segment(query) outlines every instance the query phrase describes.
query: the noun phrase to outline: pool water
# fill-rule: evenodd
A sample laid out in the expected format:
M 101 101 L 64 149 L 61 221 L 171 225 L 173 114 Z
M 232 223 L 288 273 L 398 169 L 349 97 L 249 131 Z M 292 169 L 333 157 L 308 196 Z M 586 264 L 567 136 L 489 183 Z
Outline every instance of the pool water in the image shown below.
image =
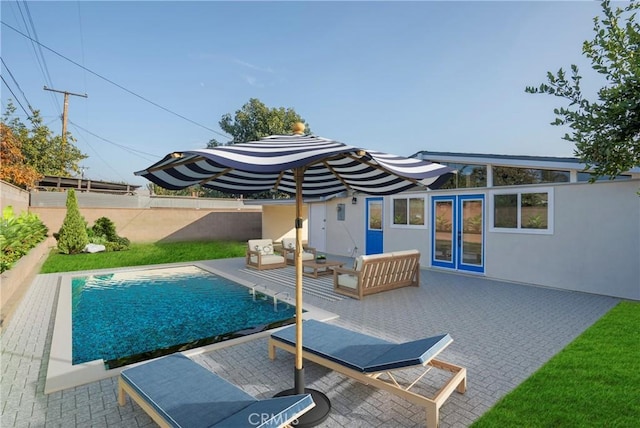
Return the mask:
M 255 299 L 249 288 L 194 266 L 179 267 L 78 277 L 72 278 L 72 361 L 76 364 L 102 359 L 109 369 L 159 356 L 233 338 L 294 322 L 295 306 L 280 301 L 274 310 L 273 299 L 257 292 Z

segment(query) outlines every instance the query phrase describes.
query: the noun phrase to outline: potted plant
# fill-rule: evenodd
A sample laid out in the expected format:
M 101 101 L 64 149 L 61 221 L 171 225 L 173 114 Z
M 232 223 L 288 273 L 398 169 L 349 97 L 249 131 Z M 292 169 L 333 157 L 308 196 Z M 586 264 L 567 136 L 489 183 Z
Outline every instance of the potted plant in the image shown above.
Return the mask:
M 323 254 L 318 254 L 316 257 L 316 263 L 325 263 L 326 261 L 326 256 Z

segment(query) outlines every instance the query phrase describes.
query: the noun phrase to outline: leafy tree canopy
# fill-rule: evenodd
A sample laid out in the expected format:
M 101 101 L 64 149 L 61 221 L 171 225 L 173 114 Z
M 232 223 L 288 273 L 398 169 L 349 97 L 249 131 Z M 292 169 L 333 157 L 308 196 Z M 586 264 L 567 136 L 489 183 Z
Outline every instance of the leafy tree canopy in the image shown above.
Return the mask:
M 601 176 L 613 177 L 640 165 L 640 27 L 635 17 L 640 4 L 634 1 L 629 2 L 624 9 L 610 7 L 610 0 L 602 1 L 603 18 L 594 17 L 594 39 L 583 43 L 583 54 L 591 60 L 592 68 L 606 79 L 606 85 L 597 92 L 598 98 L 595 102 L 585 99 L 580 85 L 582 77 L 576 65 L 571 65 L 570 77 L 561 67 L 556 74 L 547 72 L 548 83 L 535 87 L 526 87 L 525 91 L 529 93 L 545 93 L 569 100 L 569 106 L 555 109 L 556 118 L 552 125 L 569 125 L 573 134 L 567 134 L 562 138 L 576 144 L 575 154 L 593 171 L 592 181 Z
M 11 132 L 23 155 L 24 164 L 32 168 L 40 175 L 57 175 L 67 177 L 80 172 L 79 162 L 87 157 L 74 144 L 75 140 L 68 132 L 66 142 L 61 135 L 56 135 L 44 124 L 39 112 L 34 110 L 32 115 L 29 119 L 30 129 L 15 116 L 16 108 L 10 101 L 2 118 L 2 122 Z
M 305 133 L 311 133 L 309 126 L 305 122 L 303 118 L 290 108 L 269 108 L 258 99 L 253 98 L 240 109 L 236 111 L 233 119 L 230 113 L 224 114 L 219 122 L 219 127 L 233 138 L 226 144 L 232 144 L 258 140 L 263 137 L 271 135 L 276 135 L 291 134 L 293 125 L 297 122 L 305 123 Z M 213 138 L 209 143 L 207 147 L 214 147 L 222 144 Z
M 11 129 L 3 123 L 0 123 L 1 146 L 0 159 L 0 179 L 15 185 L 19 187 L 26 188 L 34 187 L 36 183 L 42 176 L 32 167 L 25 163 L 25 157 L 21 150 L 22 146 L 19 140 L 15 138 Z

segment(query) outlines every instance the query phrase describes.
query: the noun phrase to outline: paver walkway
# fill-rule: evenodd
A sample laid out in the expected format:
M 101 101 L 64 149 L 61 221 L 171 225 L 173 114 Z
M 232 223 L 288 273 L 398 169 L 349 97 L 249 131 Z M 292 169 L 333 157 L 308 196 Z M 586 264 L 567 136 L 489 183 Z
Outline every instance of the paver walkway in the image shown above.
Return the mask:
M 620 299 L 588 294 L 555 290 L 431 270 L 422 270 L 420 288 L 410 287 L 370 296 L 362 300 L 346 299 L 335 301 L 305 295 L 305 303 L 340 315 L 334 322 L 348 328 L 396 341 L 409 340 L 445 332 L 453 337 L 454 343 L 441 354 L 441 359 L 466 367 L 468 371 L 468 389 L 465 395 L 454 393 L 441 409 L 441 427 L 466 427 L 615 305 Z M 53 328 L 59 274 L 38 275 L 0 337 L 2 349 L 0 395 L 1 427 L 151 427 L 155 425 L 140 408 L 128 402 L 123 408 L 117 405 L 117 379 L 113 378 L 45 395 L 43 391 Z M 312 363 L 305 363 L 306 386 L 326 392 L 332 403 L 332 412 L 321 427 L 424 427 L 425 416 L 423 409 L 385 392 L 363 385 Z M 196 356 L 195 360 L 257 397 L 265 398 L 292 386 L 294 364 L 292 355 L 279 352 L 276 361 L 268 360 L 266 339 L 262 338 Z M 243 258 L 204 262 L 210 266 L 251 281 L 256 279 L 243 273 Z M 260 283 L 273 291 L 285 291 L 281 284 L 264 281 Z

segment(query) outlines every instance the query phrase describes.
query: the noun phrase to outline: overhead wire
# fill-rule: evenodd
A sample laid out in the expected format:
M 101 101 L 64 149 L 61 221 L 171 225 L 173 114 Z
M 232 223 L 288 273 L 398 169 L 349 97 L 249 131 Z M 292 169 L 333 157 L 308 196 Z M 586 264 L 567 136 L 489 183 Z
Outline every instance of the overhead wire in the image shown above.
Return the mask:
M 92 144 L 87 141 L 85 141 L 86 143 L 94 153 L 96 156 L 98 158 L 112 171 L 123 181 L 127 181 L 126 180 L 111 164 L 112 163 L 107 162 L 93 146 Z M 70 121 L 69 124 L 78 130 L 84 130 L 84 131 L 89 133 L 95 136 L 95 134 L 90 133 L 91 132 L 85 130 L 81 127 L 80 127 L 76 124 Z
M 98 135 L 86 129 L 70 120 L 69 119 L 69 123 L 74 125 L 77 128 L 103 141 L 120 148 L 132 154 L 136 154 L 142 158 L 148 161 L 152 162 L 161 157 L 161 156 L 156 155 L 149 153 L 133 149 L 129 147 L 116 143 Z M 149 159 L 139 155 L 144 155 L 152 157 L 156 159 Z
M 46 61 L 42 51 L 39 47 L 39 41 L 27 1 L 23 0 L 22 7 L 20 1 L 16 0 L 16 4 L 25 29 L 29 34 L 28 38 L 31 42 L 32 49 L 40 70 L 47 85 L 53 87 L 53 82 L 50 75 Z M 50 93 L 50 99 L 52 103 L 60 116 L 61 114 L 60 107 L 56 101 L 53 93 Z M 26 13 L 28 19 L 24 17 Z M 32 33 L 34 37 L 30 37 Z
M 23 106 L 18 102 L 17 97 L 3 78 L 5 84 L 21 107 L 24 110 L 27 117 L 31 117 L 32 114 L 34 114 L 34 110 L 27 98 L 26 95 L 15 78 L 13 74 L 4 59 L 0 57 L 0 60 L 4 66 L 15 85 L 22 95 L 31 113 L 31 114 L 27 113 Z
M 0 78 L 7 88 L 11 93 L 14 97 L 15 100 L 24 112 L 27 117 L 30 118 L 31 116 L 17 98 L 17 97 L 11 88 L 6 81 L 3 76 L 0 75 Z
M 26 38 L 30 39 L 45 49 L 90 73 L 99 78 L 113 85 L 130 94 L 167 112 L 200 127 L 223 137 L 228 138 L 228 136 L 222 133 L 197 122 L 169 109 L 138 94 L 88 68 L 61 54 L 36 40 L 34 40 L 28 35 L 24 33 L 3 21 L 0 22 L 10 29 Z

